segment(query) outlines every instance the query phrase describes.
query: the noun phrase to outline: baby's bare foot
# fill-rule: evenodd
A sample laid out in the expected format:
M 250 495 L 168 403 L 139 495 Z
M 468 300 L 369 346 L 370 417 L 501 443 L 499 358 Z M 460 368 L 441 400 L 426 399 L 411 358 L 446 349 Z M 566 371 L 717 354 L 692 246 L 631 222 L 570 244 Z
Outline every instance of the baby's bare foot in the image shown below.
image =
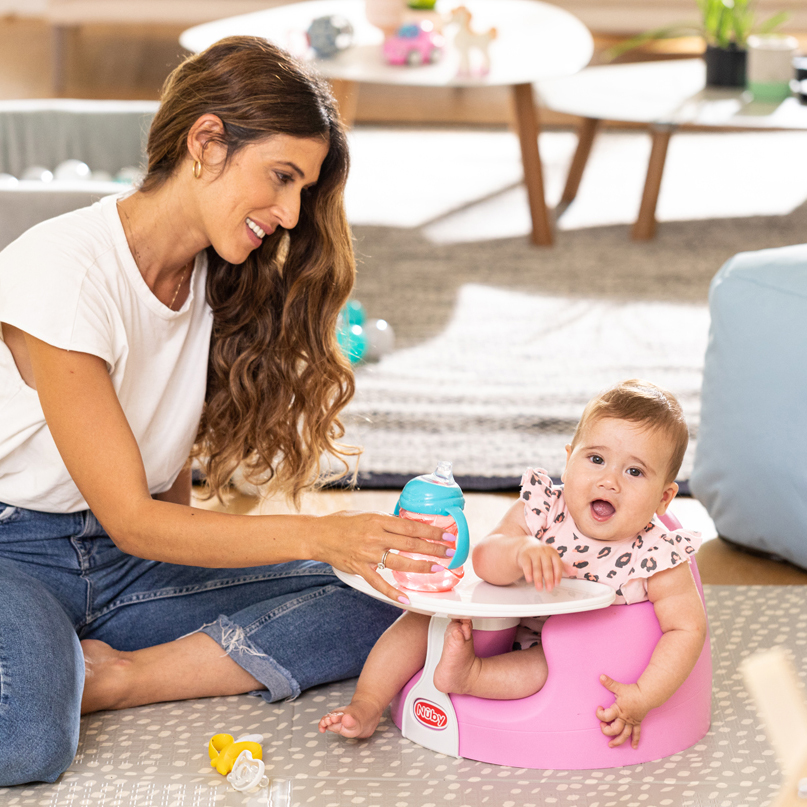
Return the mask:
M 86 714 L 98 711 L 125 707 L 126 675 L 132 665 L 127 654 L 116 650 L 104 642 L 96 640 L 83 640 L 81 644 L 85 662 L 85 682 L 82 700 L 81 713 Z
M 350 705 L 336 710 L 325 715 L 319 722 L 319 732 L 331 731 L 348 738 L 365 738 L 371 736 L 379 723 L 383 710 L 379 710 L 378 706 L 369 701 L 354 699 Z
M 446 630 L 441 658 L 435 669 L 433 681 L 436 688 L 445 693 L 463 694 L 468 692 L 478 673 L 479 660 L 475 654 L 473 645 L 471 620 L 452 620 Z

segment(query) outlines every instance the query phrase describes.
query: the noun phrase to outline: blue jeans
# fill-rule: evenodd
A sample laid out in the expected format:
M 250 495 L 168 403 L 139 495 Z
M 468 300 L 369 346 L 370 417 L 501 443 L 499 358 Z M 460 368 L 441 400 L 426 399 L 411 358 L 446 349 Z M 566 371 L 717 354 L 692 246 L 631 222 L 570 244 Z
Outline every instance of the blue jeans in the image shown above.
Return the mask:
M 0 504 L 0 786 L 55 780 L 71 763 L 77 749 L 84 668 L 80 639 L 99 639 L 125 652 L 168 642 L 199 629 L 215 639 L 232 658 L 267 688 L 259 693 L 267 701 L 293 698 L 312 685 L 356 676 L 375 641 L 401 611 L 364 595 L 343 584 L 328 565 L 313 561 L 298 561 L 251 568 L 209 569 L 142 560 L 119 551 L 89 510 L 72 514 L 48 514 Z

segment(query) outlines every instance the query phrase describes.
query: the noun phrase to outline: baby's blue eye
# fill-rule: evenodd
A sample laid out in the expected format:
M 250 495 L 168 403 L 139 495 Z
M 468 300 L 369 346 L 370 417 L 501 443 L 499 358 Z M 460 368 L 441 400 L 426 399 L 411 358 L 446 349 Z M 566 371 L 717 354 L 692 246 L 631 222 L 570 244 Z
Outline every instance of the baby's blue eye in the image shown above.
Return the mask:
M 630 468 L 628 471 L 629 474 L 634 477 L 639 477 L 642 475 L 642 471 L 640 469 L 636 468 Z
M 604 462 L 603 458 L 598 455 L 592 455 L 590 458 L 591 462 L 599 465 L 604 464 Z

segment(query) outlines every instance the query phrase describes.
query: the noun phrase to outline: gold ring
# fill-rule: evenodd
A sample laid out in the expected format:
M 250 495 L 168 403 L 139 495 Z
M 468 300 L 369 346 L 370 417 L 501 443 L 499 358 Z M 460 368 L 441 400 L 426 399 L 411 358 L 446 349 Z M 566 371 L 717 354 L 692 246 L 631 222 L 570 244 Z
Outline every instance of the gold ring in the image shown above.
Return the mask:
M 388 555 L 391 549 L 387 549 L 384 553 L 381 560 L 377 565 L 377 571 L 383 571 L 386 567 L 385 563 Z

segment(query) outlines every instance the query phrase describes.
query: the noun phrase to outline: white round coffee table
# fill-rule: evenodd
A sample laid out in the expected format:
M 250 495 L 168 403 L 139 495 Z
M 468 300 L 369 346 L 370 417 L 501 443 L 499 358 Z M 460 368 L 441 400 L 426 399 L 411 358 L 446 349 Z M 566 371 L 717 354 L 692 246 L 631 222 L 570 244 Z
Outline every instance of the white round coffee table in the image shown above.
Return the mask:
M 705 87 L 705 64 L 701 58 L 591 67 L 575 75 L 538 80 L 536 87 L 540 104 L 552 110 L 581 117 L 578 145 L 558 210 L 560 214 L 575 198 L 597 129 L 602 120 L 648 124 L 652 139 L 652 148 L 639 215 L 631 233 L 634 240 L 646 240 L 654 237 L 656 225 L 655 212 L 670 138 L 677 129 L 687 125 L 713 129 L 786 130 L 807 130 L 807 108 L 793 96 L 780 103 L 757 102 L 744 90 Z
M 367 21 L 364 0 L 308 0 L 254 13 L 227 18 L 188 29 L 179 37 L 182 47 L 197 53 L 225 36 L 246 34 L 264 37 L 299 57 L 315 62 L 317 70 L 332 82 L 343 118 L 349 125 L 354 117 L 359 84 L 364 83 L 421 87 L 460 87 L 469 88 L 503 86 L 511 88 L 532 221 L 532 239 L 535 244 L 550 245 L 553 237 L 545 201 L 541 163 L 538 147 L 539 127 L 532 86 L 536 80 L 573 74 L 588 64 L 593 53 L 593 40 L 585 26 L 571 14 L 555 6 L 535 0 L 469 0 L 463 3 L 473 13 L 473 30 L 497 29 L 497 36 L 490 48 L 491 69 L 487 75 L 458 76 L 459 56 L 448 46 L 444 58 L 438 64 L 415 67 L 390 66 L 385 62 L 381 48 L 383 33 Z M 306 45 L 304 33 L 314 18 L 337 14 L 348 19 L 354 28 L 353 46 L 331 59 L 316 59 Z M 461 4 L 459 0 L 438 0 L 437 10 L 444 14 Z
M 564 579 L 552 592 L 537 591 L 533 585 L 524 581 L 506 586 L 494 586 L 479 579 L 468 564 L 465 575 L 452 591 L 439 593 L 405 591 L 411 603 L 406 605 L 391 600 L 376 590 L 362 577 L 334 570 L 336 575 L 347 584 L 368 595 L 402 608 L 431 616 L 428 635 L 427 653 L 422 675 L 406 695 L 401 726 L 403 736 L 437 752 L 459 756 L 459 726 L 451 697 L 435 688 L 433 681 L 434 671 L 440 659 L 446 628 L 452 618 L 473 618 L 473 630 L 498 631 L 516 626 L 522 617 L 572 613 L 609 607 L 615 599 L 615 591 L 607 585 L 580 579 Z M 436 732 L 416 718 L 415 705 L 419 702 L 429 704 L 445 723 Z M 396 585 L 389 569 L 380 573 L 389 584 Z

